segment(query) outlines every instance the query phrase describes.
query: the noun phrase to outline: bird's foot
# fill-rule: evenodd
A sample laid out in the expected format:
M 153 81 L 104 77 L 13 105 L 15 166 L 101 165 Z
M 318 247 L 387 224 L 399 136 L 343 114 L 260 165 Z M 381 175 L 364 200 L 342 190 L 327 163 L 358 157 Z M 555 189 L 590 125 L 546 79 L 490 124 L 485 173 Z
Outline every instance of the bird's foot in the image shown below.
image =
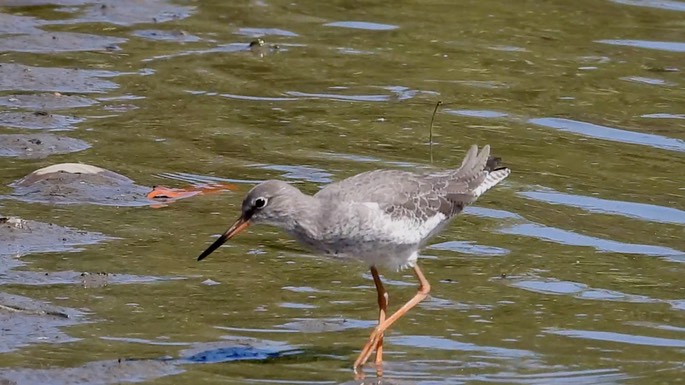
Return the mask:
M 367 342 L 362 349 L 354 364 L 353 369 L 356 377 L 360 375 L 363 380 L 362 366 L 365 365 L 375 348 L 377 351 L 382 348 L 382 339 L 385 331 L 379 327 L 376 327 L 369 337 Z M 382 370 L 381 366 L 382 362 L 382 356 L 378 355 L 376 361 L 377 375 L 382 376 Z

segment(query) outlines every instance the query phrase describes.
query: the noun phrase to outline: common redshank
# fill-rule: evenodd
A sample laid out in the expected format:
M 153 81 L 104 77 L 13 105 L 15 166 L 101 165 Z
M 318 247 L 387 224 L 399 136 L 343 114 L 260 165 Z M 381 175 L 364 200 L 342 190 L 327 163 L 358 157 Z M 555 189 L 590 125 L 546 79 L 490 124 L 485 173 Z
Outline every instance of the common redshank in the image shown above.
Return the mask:
M 501 166 L 499 158 L 490 157 L 490 147 L 486 144 L 479 153 L 477 146 L 472 145 L 459 168 L 423 174 L 398 170 L 378 170 L 362 173 L 326 186 L 311 197 L 284 181 L 272 180 L 263 182 L 251 189 L 243 200 L 241 214 L 237 221 L 199 256 L 197 260 L 202 260 L 227 241 L 253 223 L 273 225 L 282 229 L 292 237 L 319 254 L 342 260 L 355 259 L 368 264 L 377 290 L 379 311 L 378 323 L 354 363 L 353 368 L 357 376 L 375 349 L 377 370 L 382 366 L 383 337 L 386 330 L 409 310 L 425 299 L 430 291 L 430 285 L 417 263 L 419 249 L 432 237 L 438 233 L 465 207 L 509 175 L 510 169 Z M 377 267 L 383 267 L 393 270 L 411 268 L 420 284 L 415 296 L 387 318 L 388 295 L 383 286 Z

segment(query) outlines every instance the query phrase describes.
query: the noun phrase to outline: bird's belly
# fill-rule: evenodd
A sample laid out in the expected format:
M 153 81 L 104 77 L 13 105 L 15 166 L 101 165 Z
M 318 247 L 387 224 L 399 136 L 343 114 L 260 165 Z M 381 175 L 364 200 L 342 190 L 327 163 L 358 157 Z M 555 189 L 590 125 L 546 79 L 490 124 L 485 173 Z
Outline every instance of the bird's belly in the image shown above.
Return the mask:
M 418 256 L 417 251 L 419 244 L 396 242 L 390 239 L 380 238 L 369 239 L 364 237 L 344 237 L 323 240 L 306 237 L 298 236 L 298 240 L 317 254 L 332 258 L 344 260 L 357 260 L 368 265 L 381 266 L 394 270 L 399 270 L 405 267 L 409 267 L 414 265 Z
M 299 228 L 291 232 L 292 236 L 319 254 L 335 258 L 359 260 L 369 265 L 384 266 L 395 270 L 414 265 L 418 256 L 417 252 L 420 246 L 432 235 L 447 222 L 445 216 L 439 213 L 432 217 L 422 221 L 414 218 L 394 218 L 382 211 L 365 205 L 350 207 L 348 212 L 331 212 L 327 218 L 321 220 L 315 231 L 305 231 Z M 334 218 L 348 218 L 343 221 Z

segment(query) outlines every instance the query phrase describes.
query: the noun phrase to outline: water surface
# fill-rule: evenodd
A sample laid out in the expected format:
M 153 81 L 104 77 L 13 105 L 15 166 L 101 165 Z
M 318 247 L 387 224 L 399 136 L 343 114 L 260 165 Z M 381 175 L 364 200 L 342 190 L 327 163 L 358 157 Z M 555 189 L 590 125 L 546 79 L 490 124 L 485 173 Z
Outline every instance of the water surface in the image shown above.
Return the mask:
M 79 143 L 68 150 L 56 147 L 32 157 L 34 142 L 0 150 L 2 197 L 12 197 L 11 183 L 42 167 L 64 162 L 92 164 L 126 176 L 140 186 L 234 183 L 237 191 L 200 195 L 164 206 L 36 203 L 11 198 L 0 201 L 1 213 L 102 236 L 105 241 L 75 250 L 17 248 L 17 254 L 3 256 L 0 288 L 10 297 L 61 308 L 79 316 L 74 322 L 51 319 L 49 314 L 29 313 L 30 323 L 3 322 L 4 332 L 23 337 L 2 345 L 0 379 L 26 384 L 53 383 L 333 384 L 354 383 L 349 367 L 373 327 L 377 309 L 373 280 L 364 266 L 345 266 L 310 254 L 274 228 L 254 227 L 200 264 L 194 258 L 237 217 L 242 195 L 255 183 L 270 178 L 285 179 L 311 194 L 328 182 L 380 167 L 427 170 L 457 166 L 471 143 L 488 144 L 514 171 L 507 181 L 485 195 L 427 248 L 421 265 L 433 287 L 432 297 L 398 322 L 386 338 L 385 383 L 442 384 L 484 383 L 521 384 L 671 384 L 682 381 L 685 337 L 685 224 L 685 151 L 682 2 L 674 1 L 555 1 L 527 3 L 500 0 L 403 2 L 173 1 L 8 0 L 0 6 L 0 135 L 36 135 Z M 383 272 L 393 309 L 412 296 L 417 284 L 409 272 Z M 427 146 L 430 117 L 438 99 L 444 103 L 435 117 L 433 147 Z M 80 274 L 107 278 L 85 285 Z M 10 311 L 0 309 L 2 320 L 16 320 Z

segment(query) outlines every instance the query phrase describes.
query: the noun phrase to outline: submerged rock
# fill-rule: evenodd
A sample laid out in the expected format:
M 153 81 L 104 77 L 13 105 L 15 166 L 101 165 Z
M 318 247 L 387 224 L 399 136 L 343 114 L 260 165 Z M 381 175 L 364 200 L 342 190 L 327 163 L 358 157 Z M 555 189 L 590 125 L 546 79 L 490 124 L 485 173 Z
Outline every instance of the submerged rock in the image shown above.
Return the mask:
M 26 202 L 31 202 L 55 204 L 91 204 L 111 206 L 146 206 L 161 207 L 167 203 L 201 194 L 210 194 L 235 189 L 234 185 L 219 183 L 191 185 L 185 188 L 169 188 L 162 186 L 148 187 L 135 184 L 131 179 L 117 173 L 95 166 L 77 163 L 62 163 L 42 168 L 11 184 L 15 191 L 11 195 L 0 197 L 14 199 Z
M 93 244 L 111 239 L 100 233 L 77 230 L 67 227 L 9 216 L 0 216 L 0 257 L 11 255 L 21 255 L 34 253 L 76 251 L 80 245 Z
M 101 93 L 118 88 L 118 84 L 101 78 L 115 77 L 120 73 L 109 71 L 43 67 L 35 67 L 12 63 L 0 63 L 0 90 L 23 91 L 40 91 L 86 93 Z
M 76 163 L 63 163 L 46 167 L 35 171 L 10 186 L 15 189 L 11 197 L 20 201 L 59 204 L 88 204 L 126 206 L 138 206 L 149 205 L 155 202 L 147 199 L 147 194 L 152 188 L 135 184 L 132 180 L 120 174 L 95 166 Z
M 39 159 L 47 157 L 54 154 L 63 154 L 81 151 L 91 147 L 88 143 L 79 139 L 58 136 L 51 134 L 0 134 L 0 157 L 14 157 L 26 159 Z
M 0 126 L 31 129 L 60 130 L 65 130 L 72 129 L 74 124 L 81 123 L 84 119 L 71 116 L 52 114 L 46 111 L 36 111 L 32 112 L 4 112 L 0 113 Z
M 58 92 L 52 93 L 28 94 L 20 94 L 0 96 L 0 106 L 12 107 L 35 110 L 48 110 L 65 109 L 90 106 L 98 103 L 99 101 L 76 95 L 64 95 Z
M 107 36 L 67 32 L 44 32 L 42 33 L 36 33 L 20 35 L 16 35 L 0 38 L 0 52 L 4 51 L 42 53 L 87 51 L 106 51 L 119 50 L 118 44 L 124 43 L 128 40 L 122 38 Z
M 2 338 L 0 338 L 0 353 L 9 352 L 34 343 L 62 343 L 78 341 L 78 338 L 71 337 L 61 331 L 61 327 L 73 325 L 81 322 L 82 315 L 78 310 L 56 306 L 29 298 L 0 292 L 0 325 L 2 325 Z M 0 373 L 0 383 L 5 379 Z

